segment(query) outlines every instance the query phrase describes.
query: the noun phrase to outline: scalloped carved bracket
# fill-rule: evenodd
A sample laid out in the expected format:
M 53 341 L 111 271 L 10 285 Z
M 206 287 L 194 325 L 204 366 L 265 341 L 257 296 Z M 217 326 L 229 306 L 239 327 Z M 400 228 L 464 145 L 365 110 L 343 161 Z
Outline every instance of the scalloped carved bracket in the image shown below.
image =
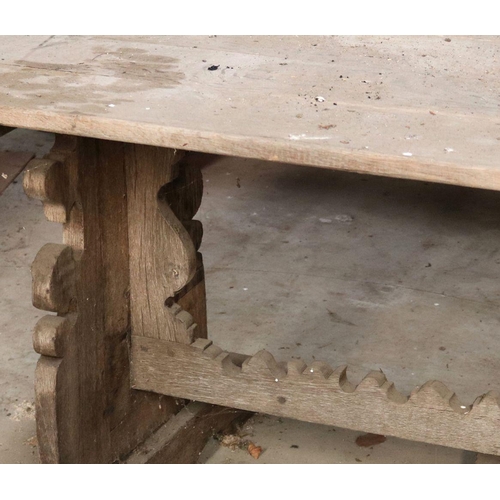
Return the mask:
M 201 243 L 202 227 L 200 222 L 192 220 L 201 203 L 203 184 L 200 170 L 189 163 L 189 158 L 172 150 L 134 145 L 129 145 L 126 158 L 131 281 L 130 285 L 132 334 L 186 343 L 191 343 L 195 338 L 206 336 L 206 320 L 202 256 L 196 252 Z M 196 311 L 186 312 L 185 304 L 195 307 Z M 189 300 L 194 293 L 198 294 L 197 300 Z
M 33 337 L 33 349 L 41 355 L 37 364 L 35 375 L 35 390 L 37 425 L 40 458 L 43 463 L 57 463 L 68 458 L 64 443 L 69 441 L 74 446 L 77 440 L 75 430 L 64 420 L 63 415 L 71 415 L 76 403 L 77 392 L 72 386 L 77 387 L 77 366 L 71 359 L 75 351 L 73 342 L 78 318 L 76 311 L 77 261 L 82 245 L 56 244 L 48 243 L 39 251 L 32 265 L 32 304 L 39 309 L 56 313 L 42 317 L 35 326 Z M 64 224 L 64 234 L 76 233 L 71 221 L 76 198 L 76 186 L 71 181 L 71 173 L 75 166 L 76 139 L 57 136 L 55 146 L 44 159 L 35 159 L 29 163 L 23 179 L 23 187 L 28 197 L 42 201 L 47 220 Z M 83 234 L 75 238 L 66 238 L 69 242 L 83 239 Z

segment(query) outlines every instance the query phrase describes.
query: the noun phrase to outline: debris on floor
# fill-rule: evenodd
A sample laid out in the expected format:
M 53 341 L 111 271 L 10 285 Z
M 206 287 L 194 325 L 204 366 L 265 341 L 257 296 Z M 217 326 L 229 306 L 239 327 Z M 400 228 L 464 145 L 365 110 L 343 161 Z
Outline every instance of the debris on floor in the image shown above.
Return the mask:
M 242 427 L 237 429 L 235 434 L 231 434 L 215 435 L 214 438 L 219 441 L 220 445 L 231 450 L 233 452 L 239 449 L 246 451 L 256 460 L 259 458 L 263 451 L 262 447 L 257 445 L 248 439 L 247 439 L 253 432 L 253 428 L 247 424 Z
M 32 437 L 26 440 L 24 444 L 28 445 L 35 448 L 38 446 L 38 441 L 37 436 L 32 436 Z
M 251 442 L 249 442 L 247 449 L 249 453 L 254 459 L 258 459 L 260 456 L 263 450 L 262 449 L 260 446 L 257 446 Z
M 352 216 L 346 214 L 343 214 L 335 216 L 335 220 L 339 222 L 346 223 L 346 224 L 350 223 L 354 220 Z
M 239 448 L 242 448 L 242 438 L 236 435 L 230 434 L 228 434 L 220 437 L 219 441 L 221 445 L 228 448 L 233 451 L 234 451 Z
M 11 413 L 10 418 L 15 421 L 28 420 L 35 420 L 35 412 L 34 403 L 27 401 L 23 401 L 15 406 Z
M 365 434 L 358 437 L 355 442 L 358 446 L 363 447 L 371 447 L 385 442 L 387 439 L 386 437 L 382 435 L 372 434 L 368 433 L 370 434 Z

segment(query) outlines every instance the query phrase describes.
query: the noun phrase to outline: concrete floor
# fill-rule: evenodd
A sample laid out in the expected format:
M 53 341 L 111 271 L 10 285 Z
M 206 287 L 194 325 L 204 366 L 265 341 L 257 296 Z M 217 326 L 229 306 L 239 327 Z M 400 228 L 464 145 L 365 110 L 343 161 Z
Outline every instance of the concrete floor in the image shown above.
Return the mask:
M 230 158 L 225 158 L 204 169 L 205 197 L 198 217 L 206 228 L 202 247 L 207 273 L 210 338 L 227 349 L 249 354 L 268 348 L 280 361 L 296 357 L 349 365 L 349 378 L 356 384 L 369 370 L 381 368 L 400 391 L 407 393 L 431 379 L 441 380 L 454 390 L 465 405 L 489 389 L 500 389 L 497 376 L 500 364 L 492 355 L 498 348 L 498 306 L 500 299 L 500 193 Z M 31 330 L 42 313 L 31 306 L 29 267 L 38 249 L 47 242 L 60 242 L 61 226 L 45 221 L 40 203 L 26 199 L 20 182 L 10 187 L 0 199 L 0 463 L 37 462 L 33 401 L 33 373 L 37 357 L 31 346 Z M 472 453 L 391 438 L 371 449 L 356 446 L 357 432 L 258 415 L 249 424 L 251 439 L 265 449 L 257 462 L 242 450 L 232 451 L 211 441 L 200 458 L 203 463 L 469 463 L 475 458 Z M 19 130 L 0 139 L 0 148 L 34 150 L 41 155 L 50 148 L 52 135 Z

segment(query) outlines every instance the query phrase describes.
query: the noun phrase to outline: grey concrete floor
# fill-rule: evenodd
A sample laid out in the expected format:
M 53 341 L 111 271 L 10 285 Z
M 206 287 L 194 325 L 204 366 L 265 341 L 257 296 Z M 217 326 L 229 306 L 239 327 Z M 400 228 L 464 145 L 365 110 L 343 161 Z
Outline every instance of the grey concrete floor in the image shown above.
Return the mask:
M 205 197 L 198 217 L 206 228 L 202 248 L 206 266 L 210 338 L 227 349 L 249 354 L 268 348 L 279 361 L 301 356 L 305 361 L 320 360 L 334 365 L 349 364 L 349 377 L 355 384 L 372 369 L 381 369 L 400 391 L 407 393 L 431 379 L 439 379 L 456 392 L 464 404 L 490 389 L 500 389 L 497 375 L 500 363 L 492 354 L 498 350 L 500 254 L 500 193 L 382 178 L 250 160 L 224 158 L 204 169 Z M 31 306 L 29 266 L 43 243 L 61 241 L 61 226 L 45 221 L 40 203 L 26 199 L 20 182 L 10 187 L 0 199 L 0 463 L 37 463 L 33 401 L 33 374 L 37 356 L 31 348 L 31 330 L 42 313 Z M 390 438 L 371 449 L 356 446 L 357 432 L 257 415 L 248 426 L 251 439 L 265 450 L 257 462 L 242 450 L 232 451 L 211 440 L 199 461 L 208 463 L 457 463 L 473 461 L 469 452 Z M 50 148 L 52 135 L 19 130 L 0 139 L 0 148 L 32 150 L 41 155 Z

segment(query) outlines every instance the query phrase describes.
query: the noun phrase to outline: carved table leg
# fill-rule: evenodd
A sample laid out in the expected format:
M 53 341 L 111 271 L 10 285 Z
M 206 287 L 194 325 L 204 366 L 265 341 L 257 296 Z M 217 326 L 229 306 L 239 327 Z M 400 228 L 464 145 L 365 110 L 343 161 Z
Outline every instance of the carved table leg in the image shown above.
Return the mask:
M 34 347 L 41 356 L 37 366 L 35 382 L 38 440 L 42 462 L 106 463 L 123 459 L 181 408 L 173 398 L 131 389 L 129 349 L 131 329 L 137 334 L 188 342 L 206 335 L 206 321 L 202 259 L 195 252 L 201 239 L 201 224 L 191 221 L 202 195 L 190 196 L 191 187 L 200 188 L 200 177 L 177 164 L 181 156 L 170 150 L 91 139 L 58 136 L 51 152 L 45 159 L 31 161 L 23 184 L 28 195 L 43 201 L 47 219 L 64 224 L 63 244 L 48 244 L 41 249 L 33 264 L 33 303 L 37 308 L 55 313 L 42 318 L 35 327 Z M 158 189 L 169 181 L 173 183 L 162 189 L 157 200 Z M 174 215 L 181 216 L 182 223 Z

